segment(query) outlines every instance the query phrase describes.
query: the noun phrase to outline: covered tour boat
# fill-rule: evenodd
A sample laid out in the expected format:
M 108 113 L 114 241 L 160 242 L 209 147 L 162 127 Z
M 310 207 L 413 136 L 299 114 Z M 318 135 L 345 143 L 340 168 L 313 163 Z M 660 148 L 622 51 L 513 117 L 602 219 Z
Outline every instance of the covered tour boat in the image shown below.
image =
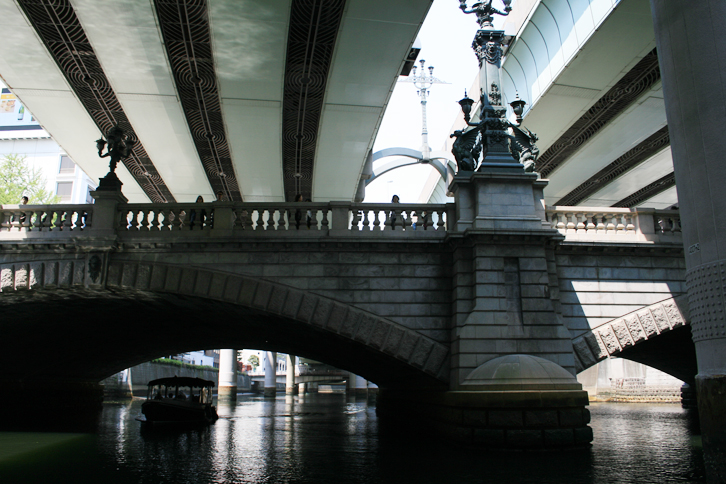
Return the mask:
M 213 403 L 213 394 L 214 382 L 198 378 L 174 377 L 153 380 L 148 383 L 147 399 L 142 405 L 142 412 L 146 418 L 145 423 L 212 423 L 218 419 L 216 409 Z

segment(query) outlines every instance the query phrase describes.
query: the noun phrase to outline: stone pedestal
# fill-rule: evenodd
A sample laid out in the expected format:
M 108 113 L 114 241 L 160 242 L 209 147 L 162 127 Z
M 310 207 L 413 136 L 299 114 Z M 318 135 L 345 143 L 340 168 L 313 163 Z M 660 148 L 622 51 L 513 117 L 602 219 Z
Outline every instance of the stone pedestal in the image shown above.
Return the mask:
M 560 312 L 559 287 L 554 259 L 554 249 L 563 237 L 545 221 L 543 190 L 548 181 L 537 179 L 537 174 L 526 174 L 520 170 L 491 170 L 456 177 L 451 187 L 457 198 L 457 216 L 451 238 L 455 244 L 454 289 L 455 310 L 452 337 L 451 390 L 461 390 L 460 386 L 473 370 L 490 359 L 510 354 L 529 354 L 547 359 L 575 374 L 575 365 L 570 333 L 563 323 Z
M 463 390 L 444 392 L 398 392 L 387 389 L 381 391 L 377 404 L 381 418 L 404 416 L 410 421 L 412 414 L 417 425 L 426 425 L 448 439 L 494 449 L 546 449 L 588 446 L 594 437 L 589 426 L 588 396 L 574 376 L 549 360 L 525 355 L 510 355 L 491 360 L 474 371 L 462 385 Z

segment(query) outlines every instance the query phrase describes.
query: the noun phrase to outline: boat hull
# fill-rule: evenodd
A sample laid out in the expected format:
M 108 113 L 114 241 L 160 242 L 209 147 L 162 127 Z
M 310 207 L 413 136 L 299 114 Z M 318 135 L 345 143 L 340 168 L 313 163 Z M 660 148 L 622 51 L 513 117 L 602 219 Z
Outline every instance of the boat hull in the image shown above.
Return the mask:
M 146 418 L 146 422 L 151 423 L 172 423 L 176 422 L 183 423 L 212 423 L 218 419 L 216 408 L 212 405 L 181 401 L 175 401 L 171 399 L 166 399 L 162 400 L 153 400 L 147 401 L 142 404 L 142 412 Z

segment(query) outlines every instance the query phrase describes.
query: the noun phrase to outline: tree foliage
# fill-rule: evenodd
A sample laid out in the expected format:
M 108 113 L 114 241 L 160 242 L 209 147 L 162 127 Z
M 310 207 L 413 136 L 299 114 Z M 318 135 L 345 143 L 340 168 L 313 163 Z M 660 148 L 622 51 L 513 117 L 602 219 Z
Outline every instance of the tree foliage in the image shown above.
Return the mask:
M 257 368 L 259 365 L 260 364 L 258 356 L 253 354 L 254 355 L 249 356 L 248 361 L 248 362 L 252 367 Z
M 46 189 L 46 180 L 40 169 L 31 168 L 28 164 L 24 155 L 8 154 L 0 158 L 0 204 L 20 204 L 22 196 L 27 196 L 30 204 L 50 204 L 59 202 L 61 198 Z

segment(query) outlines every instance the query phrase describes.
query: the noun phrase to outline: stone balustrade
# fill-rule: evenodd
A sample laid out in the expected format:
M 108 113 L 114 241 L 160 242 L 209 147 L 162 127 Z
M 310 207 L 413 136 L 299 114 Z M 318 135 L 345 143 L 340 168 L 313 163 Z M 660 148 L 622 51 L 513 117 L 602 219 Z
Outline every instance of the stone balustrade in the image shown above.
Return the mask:
M 369 204 L 345 202 L 316 203 L 312 202 L 297 203 L 249 202 L 241 203 L 215 202 L 211 203 L 134 204 L 116 203 L 114 222 L 96 220 L 96 227 L 91 223 L 95 205 L 19 205 L 3 206 L 0 210 L 0 240 L 58 238 L 95 234 L 98 227 L 107 225 L 119 237 L 189 237 L 242 235 L 247 236 L 335 236 L 443 238 L 449 230 L 448 220 L 454 220 L 454 204 Z M 668 210 L 557 206 L 546 209 L 547 220 L 552 228 L 558 230 L 568 242 L 620 242 L 681 243 L 680 217 L 678 210 Z
M 554 206 L 546 210 L 547 220 L 553 228 L 557 230 L 566 237 L 565 241 L 602 242 L 637 242 L 682 243 L 679 210 L 659 210 L 644 208 L 580 207 Z
M 81 231 L 90 230 L 92 226 L 93 205 L 83 204 L 85 205 L 17 205 L 3 206 L 0 210 L 0 232 L 7 234 L 20 232 L 51 233 L 55 236 L 65 235 L 70 236 L 78 236 Z
M 449 213 L 453 213 L 453 204 L 367 204 L 344 202 L 317 203 L 313 202 L 296 203 L 252 202 L 239 203 L 225 202 L 204 203 L 136 204 L 116 203 L 114 220 L 98 220 L 95 227 L 90 224 L 94 208 L 98 209 L 98 202 L 94 205 L 3 206 L 0 210 L 0 240 L 31 239 L 45 239 L 65 236 L 94 235 L 104 226 L 120 238 L 161 237 L 248 236 L 347 236 L 441 238 L 446 235 Z

